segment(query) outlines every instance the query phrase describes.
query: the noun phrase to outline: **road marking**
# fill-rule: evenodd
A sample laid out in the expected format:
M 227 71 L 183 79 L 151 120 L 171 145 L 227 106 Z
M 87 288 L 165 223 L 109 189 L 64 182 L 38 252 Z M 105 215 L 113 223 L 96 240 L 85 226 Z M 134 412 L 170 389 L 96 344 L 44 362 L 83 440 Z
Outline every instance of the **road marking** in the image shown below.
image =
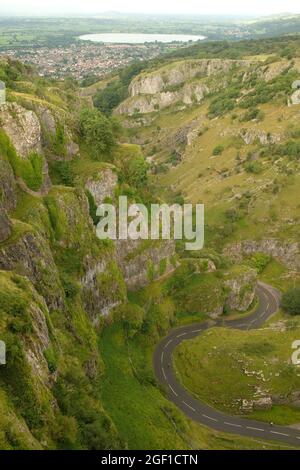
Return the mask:
M 172 393 L 177 397 L 178 395 L 174 390 L 170 384 L 168 384 L 170 389 L 171 389 Z
M 243 426 L 241 425 L 232 423 L 226 422 L 223 423 L 226 425 L 227 425 L 240 428 Z
M 267 310 L 273 310 L 273 300 L 277 308 L 279 307 L 277 298 L 274 292 L 270 291 L 266 288 L 261 287 L 261 293 L 266 300 L 266 307 L 265 311 L 259 314 L 258 312 L 256 313 L 262 319 L 267 318 L 273 313 Z M 300 440 L 300 436 L 295 436 L 285 433 L 276 431 L 272 431 L 265 429 L 237 424 L 230 422 L 222 421 L 226 426 L 230 426 L 238 428 L 243 428 L 255 431 L 262 432 L 268 432 L 272 434 L 287 437 L 294 437 L 298 440 Z M 178 345 L 178 340 L 176 343 L 176 338 L 180 338 L 192 334 L 200 333 L 204 331 L 207 327 L 181 333 L 169 339 L 167 343 L 164 345 L 163 349 L 166 350 L 173 341 Z M 250 330 L 252 324 L 259 323 L 258 316 L 257 317 L 250 320 L 244 323 L 239 323 L 233 326 L 225 325 L 229 328 L 240 328 L 245 327 Z M 164 354 L 163 350 L 161 354 L 162 373 L 172 393 L 177 397 L 179 396 L 176 392 L 168 382 L 166 374 L 163 366 Z M 219 422 L 219 420 L 205 414 L 201 414 L 205 419 L 210 420 L 215 422 Z M 193 412 L 197 411 L 190 405 L 184 401 L 181 402 Z
M 170 344 L 173 342 L 173 339 L 169 340 L 168 342 L 164 347 L 165 350 L 169 345 Z
M 179 335 L 176 336 L 176 338 L 179 338 L 183 336 L 187 335 L 186 331 L 185 333 L 183 333 Z
M 274 431 L 270 431 L 270 433 L 283 436 L 287 437 L 291 437 L 289 436 L 291 435 L 283 433 Z
M 182 403 L 192 410 L 194 413 L 196 410 L 194 408 L 184 401 L 182 401 Z
M 161 355 L 161 364 L 163 364 L 164 354 L 164 350 Z
M 265 430 L 264 429 L 252 427 L 248 426 L 249 427 L 245 427 L 248 429 L 258 431 L 264 432 Z
M 213 421 L 218 422 L 218 420 L 214 418 L 208 416 L 204 414 L 202 414 L 202 416 L 208 419 Z

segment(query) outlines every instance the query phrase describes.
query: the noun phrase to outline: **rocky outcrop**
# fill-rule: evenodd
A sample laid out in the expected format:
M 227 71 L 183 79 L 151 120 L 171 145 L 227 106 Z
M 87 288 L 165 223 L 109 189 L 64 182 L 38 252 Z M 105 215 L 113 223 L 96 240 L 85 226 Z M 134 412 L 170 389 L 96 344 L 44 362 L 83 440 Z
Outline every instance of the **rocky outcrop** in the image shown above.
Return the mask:
M 290 100 L 290 104 L 293 105 L 299 105 L 300 103 L 300 90 L 296 90 L 292 95 Z
M 8 218 L 6 214 L 0 205 L 0 243 L 8 239 L 11 234 L 11 223 Z
M 279 62 L 275 62 L 268 65 L 264 67 L 260 68 L 257 69 L 258 76 L 267 82 L 268 82 L 272 80 L 289 68 L 290 64 L 290 62 L 282 60 Z
M 15 209 L 17 201 L 16 193 L 16 183 L 14 175 L 11 167 L 9 163 L 0 155 L 0 196 L 1 204 L 4 210 L 9 211 Z
M 9 138 L 15 149 L 19 157 L 26 159 L 32 154 L 35 153 L 41 154 L 42 150 L 41 125 L 37 116 L 32 110 L 28 110 L 15 103 L 8 103 L 0 108 L 0 118 L 3 129 Z M 41 188 L 37 192 L 42 195 L 47 194 L 51 186 L 48 170 L 48 165 L 46 160 L 43 156 L 42 181 Z M 19 177 L 18 182 L 21 186 L 21 189 L 29 193 L 34 193 L 27 186 L 23 180 Z
M 168 65 L 148 74 L 142 74 L 135 78 L 134 78 L 129 87 L 129 92 L 131 96 L 143 95 L 154 95 L 167 89 L 181 84 L 196 77 L 208 77 L 222 72 L 225 73 L 229 71 L 233 66 L 242 67 L 249 67 L 254 63 L 253 61 L 241 60 L 205 59 L 186 60 Z
M 251 128 L 249 129 L 241 129 L 239 132 L 239 136 L 242 138 L 246 145 L 250 145 L 255 143 L 257 140 L 261 145 L 265 145 L 279 143 L 281 140 L 281 136 L 277 134 L 274 134 L 268 133 L 260 129 L 255 128 Z
M 282 139 L 282 135 L 268 132 L 253 126 L 254 127 L 233 130 L 231 129 L 226 129 L 220 133 L 221 137 L 226 137 L 230 136 L 239 137 L 243 140 L 246 145 L 251 145 L 257 142 L 262 145 L 266 145 L 279 143 Z
M 54 261 L 48 242 L 37 232 L 33 231 L 31 227 L 24 224 L 19 223 L 13 227 L 17 231 L 24 231 L 20 236 L 7 241 L 3 246 L 0 246 L 0 269 L 9 271 L 13 271 L 29 278 L 37 290 L 44 298 L 49 308 L 54 309 L 58 309 L 62 307 L 64 303 L 64 298 L 57 268 Z
M 31 110 L 27 110 L 21 106 L 15 103 L 8 103 L 1 107 L 0 116 L 3 128 L 13 144 L 17 152 L 21 157 L 26 158 L 30 153 L 34 152 L 41 153 L 41 128 L 40 123 L 35 113 Z
M 42 140 L 43 146 L 52 146 L 53 141 L 55 138 L 57 133 L 58 125 L 62 127 L 64 133 L 65 143 L 65 148 L 63 154 L 54 156 L 58 159 L 71 159 L 79 153 L 79 145 L 73 141 L 72 133 L 66 125 L 65 122 L 65 117 L 57 113 L 56 112 L 56 116 L 53 111 L 43 106 L 37 106 L 35 109 L 38 116 L 41 124 L 42 134 Z
M 175 252 L 175 245 L 173 241 L 161 241 L 155 242 L 128 240 L 118 240 L 116 244 L 118 264 L 119 264 L 127 286 L 128 290 L 137 290 L 145 286 L 151 281 L 160 277 L 166 275 L 172 271 L 177 264 L 174 260 Z
M 34 293 L 36 301 L 31 303 L 29 311 L 32 321 L 32 333 L 24 342 L 24 347 L 27 360 L 32 370 L 33 375 L 41 380 L 46 386 L 50 386 L 49 375 L 49 370 L 47 362 L 44 355 L 45 352 L 50 345 L 49 333 L 45 313 L 49 314 L 47 307 L 43 298 L 36 293 Z
M 225 274 L 225 278 L 224 285 L 229 289 L 229 293 L 225 301 L 225 305 L 229 310 L 234 311 L 246 312 L 252 303 L 254 299 L 257 280 L 257 275 L 255 270 L 246 268 L 247 267 L 243 268 L 233 272 Z
M 116 173 L 112 169 L 108 168 L 104 168 L 103 170 L 98 172 L 96 175 L 89 177 L 85 185 L 85 187 L 92 195 L 94 199 L 97 206 L 103 203 L 106 198 L 114 199 L 115 191 L 118 181 L 118 177 Z
M 202 81 L 204 78 L 219 74 L 228 72 L 233 66 L 246 67 L 253 65 L 253 62 L 244 60 L 239 61 L 215 59 L 202 59 L 198 60 L 188 60 L 174 63 L 147 74 L 144 73 L 133 79 L 130 85 L 129 90 L 130 97 L 118 106 L 116 110 L 116 114 L 125 114 L 131 116 L 137 114 L 143 114 L 152 113 L 168 107 L 177 103 L 187 106 L 196 103 L 200 103 L 206 94 L 210 91 L 210 87 Z
M 146 114 L 161 110 L 177 103 L 180 103 L 187 106 L 196 103 L 200 103 L 209 91 L 208 87 L 206 85 L 199 83 L 184 84 L 179 90 L 173 91 L 163 91 L 156 94 L 142 95 L 136 95 L 128 99 L 119 105 L 116 111 L 117 114 L 123 114 L 131 116 L 137 114 Z
M 273 405 L 272 398 L 268 396 L 264 397 L 262 397 L 255 400 L 248 400 L 244 399 L 242 400 L 241 409 L 242 413 L 247 414 L 247 413 L 251 413 L 254 411 L 266 410 L 270 410 L 271 409 Z
M 82 295 L 83 303 L 94 325 L 98 325 L 100 316 L 107 317 L 111 311 L 113 309 L 126 300 L 126 290 L 122 275 L 114 259 L 114 253 L 109 259 L 107 256 L 103 257 L 98 261 L 90 258 L 87 261 L 86 272 L 81 281 L 82 289 Z
M 247 240 L 229 245 L 224 249 L 224 254 L 235 261 L 242 261 L 243 257 L 246 257 L 256 253 L 264 253 L 279 261 L 289 269 L 300 270 L 300 248 L 299 243 L 295 242 L 283 241 L 275 239 L 264 239 L 262 240 Z

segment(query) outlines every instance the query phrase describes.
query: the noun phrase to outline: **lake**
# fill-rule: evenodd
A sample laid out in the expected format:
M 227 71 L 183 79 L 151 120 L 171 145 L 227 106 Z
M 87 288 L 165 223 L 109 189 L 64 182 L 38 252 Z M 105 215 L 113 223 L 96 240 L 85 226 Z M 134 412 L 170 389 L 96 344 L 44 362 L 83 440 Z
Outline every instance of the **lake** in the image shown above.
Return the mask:
M 197 35 L 170 34 L 138 34 L 116 33 L 102 33 L 100 34 L 88 34 L 80 36 L 79 39 L 87 41 L 106 43 L 123 44 L 138 44 L 158 42 L 167 43 L 178 42 L 182 42 L 197 41 L 205 39 L 205 36 Z

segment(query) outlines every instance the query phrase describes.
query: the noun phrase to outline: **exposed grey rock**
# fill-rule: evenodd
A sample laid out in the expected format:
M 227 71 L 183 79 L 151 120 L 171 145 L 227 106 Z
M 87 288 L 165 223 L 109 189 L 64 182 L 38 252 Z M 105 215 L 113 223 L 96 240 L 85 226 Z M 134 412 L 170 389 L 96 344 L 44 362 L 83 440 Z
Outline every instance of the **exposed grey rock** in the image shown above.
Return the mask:
M 143 241 L 137 240 L 118 240 L 116 243 L 118 262 L 120 266 L 128 289 L 131 290 L 137 290 L 145 286 L 151 281 L 169 273 L 175 268 L 172 259 L 175 254 L 175 245 L 173 241 L 160 241 L 155 243 L 147 244 L 143 247 Z M 165 263 L 163 273 L 160 269 L 160 263 Z
M 126 289 L 120 272 L 112 253 L 110 258 L 106 256 L 98 260 L 90 258 L 86 260 L 85 274 L 81 281 L 82 289 L 82 298 L 86 309 L 94 325 L 97 326 L 100 316 L 107 317 L 111 311 L 113 309 L 125 301 L 126 295 Z
M 283 241 L 275 239 L 263 239 L 261 240 L 247 240 L 229 245 L 224 249 L 224 254 L 232 259 L 236 261 L 241 261 L 245 257 L 259 252 L 264 253 L 276 259 L 286 266 L 287 268 L 295 270 L 300 270 L 300 248 L 299 243 L 295 242 Z
M 41 139 L 41 126 L 37 115 L 32 111 L 26 109 L 15 103 L 8 103 L 0 109 L 0 117 L 4 131 L 5 131 L 19 156 L 25 159 L 32 153 L 37 153 L 41 154 L 42 150 Z M 42 171 L 43 175 L 43 183 L 38 193 L 42 195 L 47 194 L 51 186 L 51 183 L 48 172 L 48 165 L 46 160 L 43 156 L 43 167 Z M 18 182 L 24 191 L 31 193 L 33 193 L 19 177 Z
M 250 128 L 248 129 L 241 129 L 239 132 L 240 137 L 242 138 L 245 143 L 245 144 L 250 145 L 256 142 L 257 140 L 263 145 L 279 143 L 281 140 L 281 136 L 277 134 L 274 134 L 268 133 L 260 129 L 254 128 Z
M 240 66 L 250 66 L 255 62 L 244 60 L 210 59 L 191 59 L 193 60 L 188 60 L 177 62 L 170 66 L 164 67 L 148 74 L 141 74 L 132 80 L 129 89 L 130 95 L 133 96 L 144 94 L 156 94 L 165 90 L 170 87 L 179 85 L 190 79 L 201 76 L 210 76 L 222 72 L 226 73 L 231 69 L 233 65 Z
M 244 271 L 235 275 L 230 274 L 230 278 L 224 281 L 225 286 L 229 288 L 230 292 L 226 299 L 225 304 L 230 310 L 236 310 L 242 312 L 246 312 L 254 300 L 257 281 L 257 274 L 255 270 L 251 269 L 245 270 Z
M 294 105 L 299 105 L 300 103 L 300 90 L 297 90 L 292 94 L 291 99 L 291 104 Z
M 96 204 L 99 205 L 107 198 L 114 198 L 115 191 L 118 181 L 118 176 L 113 170 L 109 168 L 105 168 L 96 175 L 89 178 L 85 184 L 85 188 L 91 193 L 94 198 Z
M 35 377 L 39 377 L 43 381 L 45 385 L 49 385 L 49 369 L 44 354 L 45 350 L 50 346 L 50 341 L 48 328 L 46 319 L 45 312 L 49 313 L 47 307 L 43 298 L 35 294 L 36 302 L 30 304 L 30 315 L 32 319 L 32 324 L 33 330 L 31 335 L 23 341 L 26 357 L 29 364 Z
M 119 105 L 115 112 L 118 114 L 125 114 L 131 116 L 138 113 L 143 114 L 151 113 L 168 107 L 181 101 L 185 105 L 190 105 L 194 103 L 200 103 L 209 91 L 208 87 L 206 85 L 199 83 L 193 83 L 191 84 L 185 84 L 180 90 L 174 91 L 163 91 L 156 94 L 142 95 L 136 95 L 129 98 Z
M 272 398 L 270 397 L 263 397 L 253 401 L 253 409 L 256 410 L 267 410 L 271 409 L 273 404 L 272 402 Z
M 251 413 L 253 410 L 253 402 L 254 401 L 250 400 L 243 399 L 241 405 L 241 411 L 244 413 Z
M 60 309 L 64 304 L 64 297 L 58 272 L 48 243 L 38 232 L 28 231 L 24 231 L 24 233 L 17 239 L 0 247 L 0 269 L 10 271 L 14 270 L 18 274 L 28 277 L 31 281 L 37 290 L 45 299 L 48 307 L 52 309 Z
M 42 128 L 45 129 L 46 133 L 50 135 L 54 136 L 56 132 L 56 122 L 54 117 L 50 109 L 42 107 L 39 107 L 37 113 L 38 111 L 38 113 Z
M 11 223 L 8 218 L 2 207 L 0 205 L 0 242 L 2 242 L 9 238 L 9 237 L 11 233 Z
M 4 210 L 9 211 L 15 209 L 17 201 L 16 194 L 16 183 L 12 168 L 9 163 L 0 156 L 0 193 L 1 203 Z
M 26 109 L 15 103 L 8 103 L 1 107 L 0 114 L 3 129 L 9 137 L 17 152 L 21 157 L 26 158 L 31 152 L 41 152 L 41 128 L 39 120 L 34 112 Z

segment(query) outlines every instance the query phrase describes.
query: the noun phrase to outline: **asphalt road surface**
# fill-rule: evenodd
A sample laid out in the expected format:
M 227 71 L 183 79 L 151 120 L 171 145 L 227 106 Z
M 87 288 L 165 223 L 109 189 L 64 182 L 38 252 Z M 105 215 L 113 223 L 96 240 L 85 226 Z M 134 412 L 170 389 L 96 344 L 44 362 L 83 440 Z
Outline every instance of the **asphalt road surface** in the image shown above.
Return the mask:
M 174 371 L 172 363 L 172 355 L 174 350 L 182 341 L 194 338 L 200 335 L 207 329 L 220 326 L 235 329 L 246 330 L 258 328 L 279 309 L 280 295 L 277 290 L 263 283 L 258 283 L 257 294 L 259 301 L 258 307 L 253 313 L 246 317 L 233 320 L 219 320 L 189 325 L 172 330 L 169 335 L 160 342 L 155 351 L 153 361 L 155 374 L 158 381 L 167 391 L 168 398 L 190 418 L 208 427 L 218 431 L 267 440 L 278 441 L 294 446 L 300 446 L 300 431 L 287 426 L 280 426 L 226 414 L 211 407 L 195 398 L 179 383 Z

